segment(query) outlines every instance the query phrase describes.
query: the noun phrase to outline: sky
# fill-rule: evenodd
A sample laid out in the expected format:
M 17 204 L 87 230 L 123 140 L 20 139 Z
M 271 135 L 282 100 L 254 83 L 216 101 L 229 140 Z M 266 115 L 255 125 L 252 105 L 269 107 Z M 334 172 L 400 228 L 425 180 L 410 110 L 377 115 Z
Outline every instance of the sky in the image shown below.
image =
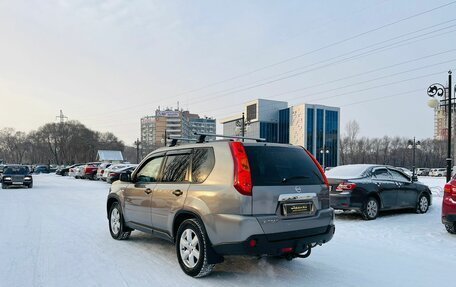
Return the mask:
M 38 1 L 0 0 L 0 128 L 8 127 L 27 132 L 49 122 L 55 122 L 60 110 L 71 120 L 77 120 L 94 130 L 113 133 L 130 146 L 140 135 L 140 117 L 153 114 L 157 107 L 181 107 L 194 113 L 219 119 L 240 113 L 244 103 L 257 98 L 285 100 L 291 105 L 303 103 L 322 104 L 341 107 L 341 130 L 352 119 L 360 124 L 360 135 L 369 137 L 398 136 L 424 138 L 433 137 L 433 110 L 428 107 L 427 87 L 436 81 L 446 85 L 448 69 L 456 70 L 456 1 L 447 0 L 419 1 L 392 0 L 352 1 L 215 0 L 167 1 L 137 0 L 128 1 L 60 0 Z

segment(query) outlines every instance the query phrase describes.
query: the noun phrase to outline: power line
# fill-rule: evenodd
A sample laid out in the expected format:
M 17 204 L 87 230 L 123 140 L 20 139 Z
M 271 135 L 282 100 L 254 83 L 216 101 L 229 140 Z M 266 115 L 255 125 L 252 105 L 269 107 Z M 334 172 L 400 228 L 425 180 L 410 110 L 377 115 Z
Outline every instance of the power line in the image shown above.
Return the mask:
M 373 86 L 361 89 L 351 91 L 325 97 L 321 97 L 313 99 L 311 97 L 310 100 L 317 100 L 319 101 L 331 99 L 342 96 L 354 94 L 388 86 L 395 85 L 395 84 L 407 82 L 440 74 L 443 72 L 441 71 L 437 71 L 439 72 L 436 72 L 419 76 L 401 80 L 392 82 L 385 83 L 380 85 Z M 293 100 L 300 99 L 307 99 L 310 97 L 314 96 L 316 94 L 310 94 L 312 95 L 304 96 L 300 96 L 284 99 L 282 100 L 289 102 Z M 228 113 L 215 117 L 218 118 L 223 118 L 228 116 L 233 113 L 228 114 Z M 223 108 L 225 109 L 228 107 L 226 106 Z M 235 105 L 239 107 L 239 104 Z M 448 63 L 447 61 L 446 64 Z
M 366 103 L 380 100 L 389 98 L 407 95 L 414 93 L 421 92 L 424 90 L 420 89 L 414 89 L 416 90 L 407 91 L 385 96 L 373 98 L 371 99 L 354 102 L 348 104 L 342 105 L 339 107 L 344 107 L 356 105 Z
M 364 56 L 368 56 L 379 52 L 404 46 L 419 41 L 427 40 L 433 38 L 448 35 L 448 33 L 456 32 L 456 30 L 452 30 L 448 32 L 437 34 L 410 42 L 406 42 L 408 41 L 446 29 L 456 26 L 456 24 L 449 26 L 407 39 L 403 40 L 381 47 L 380 47 L 361 53 L 335 61 L 309 69 L 287 76 L 275 78 L 278 75 L 268 78 L 270 81 L 262 82 L 265 79 L 254 82 L 255 83 L 261 82 L 260 84 L 251 84 L 228 89 L 227 92 L 221 91 L 217 92 L 215 95 L 209 94 L 202 96 L 200 100 L 192 102 L 194 104 L 204 102 L 213 99 L 217 99 L 221 97 L 249 90 L 274 83 L 280 81 L 299 76 L 303 74 L 329 67 L 333 65 L 357 59 Z M 405 36 L 437 26 L 451 22 L 456 20 L 456 18 L 441 23 L 423 28 L 413 32 L 403 34 L 399 36 L 373 44 L 375 45 L 391 41 L 391 39 L 396 39 Z M 366 48 L 366 47 L 363 47 L 341 55 L 324 60 L 299 68 L 300 69 L 317 65 L 321 63 L 329 62 L 329 60 L 338 58 Z M 118 112 L 135 108 L 139 106 L 144 106 L 144 104 L 140 104 L 131 107 L 119 109 Z M 97 115 L 89 118 L 99 118 L 100 114 Z M 371 47 L 372 45 L 367 46 L 367 47 Z M 448 51 L 454 51 L 454 49 Z M 106 114 L 112 114 L 112 112 Z M 437 55 L 442 53 L 437 53 Z M 282 94 L 288 93 L 286 92 Z
M 216 85 L 230 81 L 256 73 L 260 71 L 286 63 L 323 50 L 349 41 L 380 30 L 400 23 L 432 12 L 446 7 L 456 3 L 456 1 L 452 1 L 447 3 L 406 17 L 400 19 L 380 26 L 354 35 L 331 43 L 316 49 L 300 54 L 285 59 L 268 65 L 263 66 L 245 73 L 240 74 L 221 81 L 215 82 L 206 86 Z
M 223 96 L 245 91 L 262 86 L 267 85 L 284 80 L 302 75 L 311 72 L 332 66 L 333 65 L 338 64 L 352 60 L 365 56 L 373 55 L 375 51 L 382 52 L 391 49 L 404 46 L 410 44 L 410 43 L 405 43 L 399 46 L 398 44 L 408 41 L 446 29 L 456 26 L 456 24 L 444 28 L 429 32 L 425 34 L 417 36 L 394 43 L 352 56 L 348 57 L 322 65 L 286 76 L 281 77 L 277 78 L 276 77 L 300 70 L 309 67 L 324 63 L 329 61 L 352 53 L 352 52 L 347 53 L 321 61 L 296 69 L 270 77 L 265 79 L 259 80 L 247 85 L 238 86 L 227 90 L 215 92 L 216 93 L 206 94 L 202 99 L 198 101 L 194 101 L 193 103 L 199 103 L 205 101 L 209 99 L 215 99 Z M 418 40 L 419 41 L 425 40 L 445 35 L 449 33 L 456 32 L 456 30 L 452 30 L 452 31 L 444 33 L 434 35 Z M 354 51 L 364 50 L 366 47 L 354 50 Z M 212 95 L 211 97 L 205 98 L 210 95 Z M 412 41 L 412 44 L 417 41 Z M 388 42 L 388 40 L 383 42 Z M 451 21 L 455 21 L 455 19 Z
M 354 94 L 383 87 L 385 87 L 397 84 L 411 81 L 424 78 L 441 74 L 443 71 L 441 70 L 436 72 L 418 76 L 397 81 L 382 84 L 361 89 L 351 91 L 325 97 L 321 97 L 317 99 L 320 100 L 325 100 L 343 96 L 346 95 Z M 306 98 L 314 96 L 316 94 L 312 94 L 312 95 L 302 97 L 302 96 L 287 99 L 283 99 L 283 101 L 287 101 L 288 102 L 292 100 Z M 228 114 L 226 114 L 218 116 L 216 117 L 219 118 L 219 119 L 231 115 L 232 113 Z M 116 126 L 118 126 L 118 124 L 114 124 L 110 125 L 106 125 L 105 127 Z M 235 105 L 230 105 L 233 106 L 239 106 L 239 104 L 233 104 Z M 222 108 L 225 109 L 231 106 L 226 106 Z M 131 123 L 124 123 L 122 124 L 128 125 Z M 212 111 L 215 109 L 211 109 Z M 456 58 L 455 60 L 452 61 L 456 61 Z M 448 63 L 447 61 L 446 64 Z M 268 110 L 267 108 L 266 111 Z
M 280 65 L 284 63 L 292 61 L 310 54 L 312 54 L 317 52 L 349 41 L 380 30 L 400 23 L 409 20 L 432 12 L 446 7 L 456 3 L 456 1 L 452 1 L 445 4 L 423 11 L 400 19 L 377 27 L 354 35 L 331 43 L 321 47 L 298 55 L 291 57 L 285 59 L 253 70 L 230 78 L 207 85 L 216 85 L 249 75 L 272 67 Z M 122 111 L 128 109 L 134 108 L 133 105 L 132 107 L 120 110 Z M 169 97 L 161 99 L 162 100 L 169 100 Z M 144 103 L 140 105 L 135 105 L 135 107 L 140 106 L 144 106 Z M 269 84 L 268 82 L 264 84 Z M 183 95 L 182 93 L 178 95 Z M 279 80 L 273 81 L 275 82 Z

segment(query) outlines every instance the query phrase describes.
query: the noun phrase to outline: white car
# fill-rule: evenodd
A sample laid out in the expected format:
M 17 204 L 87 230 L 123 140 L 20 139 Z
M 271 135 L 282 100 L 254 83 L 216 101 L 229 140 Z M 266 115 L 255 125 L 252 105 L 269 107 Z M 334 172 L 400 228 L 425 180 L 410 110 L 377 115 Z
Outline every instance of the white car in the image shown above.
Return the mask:
M 430 176 L 431 174 L 431 176 L 440 177 L 445 177 L 446 175 L 446 168 L 437 168 L 439 169 L 434 169 L 434 171 L 431 170 Z
M 106 181 L 108 176 L 110 172 L 114 172 L 120 169 L 122 169 L 130 166 L 132 164 L 114 164 L 105 169 L 101 177 L 102 180 Z

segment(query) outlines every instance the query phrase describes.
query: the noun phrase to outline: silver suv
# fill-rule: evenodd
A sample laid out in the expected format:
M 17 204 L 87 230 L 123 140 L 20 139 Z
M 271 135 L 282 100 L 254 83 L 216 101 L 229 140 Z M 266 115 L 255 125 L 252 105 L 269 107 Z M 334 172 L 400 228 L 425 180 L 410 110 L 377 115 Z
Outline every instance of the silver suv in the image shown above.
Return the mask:
M 245 143 L 237 141 L 216 141 L 207 143 L 191 144 L 159 149 L 148 155 L 131 174 L 121 173 L 120 180 L 113 183 L 107 201 L 107 212 L 111 237 L 119 240 L 128 239 L 132 230 L 138 230 L 156 235 L 175 244 L 179 264 L 185 273 L 194 277 L 201 277 L 210 273 L 216 263 L 222 263 L 225 255 L 281 256 L 289 260 L 298 257 L 304 258 L 309 256 L 312 248 L 330 241 L 335 231 L 334 222 L 334 212 L 329 205 L 329 193 L 327 180 L 321 167 L 312 155 L 305 148 L 289 145 L 265 143 Z

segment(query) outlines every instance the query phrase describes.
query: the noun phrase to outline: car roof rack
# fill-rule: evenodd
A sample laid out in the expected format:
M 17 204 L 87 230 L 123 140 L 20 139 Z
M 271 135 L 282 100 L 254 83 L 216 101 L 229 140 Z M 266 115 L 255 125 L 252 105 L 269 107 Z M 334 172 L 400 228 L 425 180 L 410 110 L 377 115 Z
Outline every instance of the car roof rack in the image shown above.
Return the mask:
M 232 136 L 216 134 L 204 133 L 200 133 L 196 132 L 193 134 L 199 136 L 197 142 L 198 143 L 202 143 L 206 141 L 206 137 L 209 136 L 225 138 L 230 139 L 236 139 L 253 140 L 257 142 L 266 142 L 266 139 L 262 138 L 245 137 L 239 136 Z
M 169 146 L 169 147 L 173 147 L 176 146 L 178 141 L 188 141 L 186 142 L 198 141 L 198 139 L 185 138 L 181 137 L 179 138 L 175 137 L 171 137 L 171 136 L 166 139 L 170 139 L 172 140 Z

